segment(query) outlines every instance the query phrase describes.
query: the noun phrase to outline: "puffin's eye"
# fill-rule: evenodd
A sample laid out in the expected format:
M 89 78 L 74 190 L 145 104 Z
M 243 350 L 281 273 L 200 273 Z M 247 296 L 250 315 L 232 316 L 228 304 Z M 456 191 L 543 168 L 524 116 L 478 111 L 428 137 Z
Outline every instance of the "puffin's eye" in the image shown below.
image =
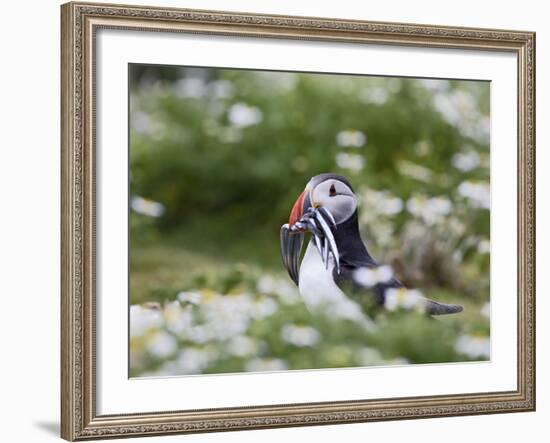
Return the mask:
M 336 191 L 335 186 L 336 185 L 332 184 L 329 191 L 329 196 L 332 197 L 336 195 Z

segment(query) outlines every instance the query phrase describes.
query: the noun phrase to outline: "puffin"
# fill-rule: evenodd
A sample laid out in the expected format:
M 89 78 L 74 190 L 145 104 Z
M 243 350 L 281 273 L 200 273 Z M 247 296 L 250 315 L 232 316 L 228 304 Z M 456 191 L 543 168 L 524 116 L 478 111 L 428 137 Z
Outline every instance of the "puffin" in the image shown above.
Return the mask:
M 282 261 L 292 281 L 298 286 L 300 294 L 308 306 L 323 304 L 332 304 L 352 301 L 361 305 L 384 306 L 389 289 L 405 289 L 403 284 L 391 274 L 369 286 L 362 284 L 358 274 L 362 269 L 375 270 L 382 269 L 377 261 L 371 256 L 360 234 L 358 220 L 358 199 L 349 180 L 344 176 L 333 173 L 322 173 L 311 178 L 293 206 L 290 215 L 288 223 L 283 224 L 280 230 L 280 237 Z M 464 308 L 460 305 L 443 303 L 424 298 L 421 305 L 428 316 L 460 313 Z M 311 238 L 301 261 L 300 259 L 306 233 L 311 233 Z

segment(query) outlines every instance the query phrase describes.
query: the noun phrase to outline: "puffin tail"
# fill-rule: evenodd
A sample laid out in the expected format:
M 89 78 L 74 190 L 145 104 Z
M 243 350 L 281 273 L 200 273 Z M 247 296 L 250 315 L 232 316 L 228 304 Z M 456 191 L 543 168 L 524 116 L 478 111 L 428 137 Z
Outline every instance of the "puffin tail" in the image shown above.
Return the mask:
M 463 306 L 454 304 L 448 304 L 437 302 L 426 298 L 426 304 L 425 306 L 426 314 L 431 315 L 442 315 L 453 314 L 458 313 L 463 311 Z

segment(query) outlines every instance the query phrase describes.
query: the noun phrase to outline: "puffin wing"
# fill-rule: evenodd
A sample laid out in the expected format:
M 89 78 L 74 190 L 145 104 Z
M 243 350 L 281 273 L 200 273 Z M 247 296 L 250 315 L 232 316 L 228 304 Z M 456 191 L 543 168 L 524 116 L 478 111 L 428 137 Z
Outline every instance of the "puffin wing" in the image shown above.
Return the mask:
M 404 287 L 397 279 L 393 278 L 386 282 L 382 282 L 372 286 L 366 286 L 357 281 L 355 274 L 358 270 L 364 268 L 373 269 L 378 266 L 374 262 L 369 262 L 358 265 L 354 265 L 347 263 L 342 264 L 339 273 L 333 270 L 333 277 L 338 287 L 344 292 L 355 299 L 362 304 L 366 301 L 365 298 L 372 299 L 373 295 L 378 305 L 383 305 L 385 301 L 385 293 L 388 288 L 399 288 Z
M 374 269 L 378 266 L 370 260 L 359 265 L 355 265 L 347 263 L 342 264 L 339 274 L 334 268 L 333 276 L 336 283 L 343 291 L 362 305 L 368 302 L 374 295 L 377 305 L 384 305 L 386 296 L 386 290 L 393 288 L 403 288 L 404 286 L 398 279 L 392 278 L 385 282 L 378 283 L 372 287 L 368 287 L 358 282 L 354 275 L 359 269 L 364 268 Z M 458 313 L 463 311 L 463 306 L 455 304 L 448 304 L 434 301 L 427 298 L 424 300 L 425 306 L 425 311 L 427 315 L 444 315 Z

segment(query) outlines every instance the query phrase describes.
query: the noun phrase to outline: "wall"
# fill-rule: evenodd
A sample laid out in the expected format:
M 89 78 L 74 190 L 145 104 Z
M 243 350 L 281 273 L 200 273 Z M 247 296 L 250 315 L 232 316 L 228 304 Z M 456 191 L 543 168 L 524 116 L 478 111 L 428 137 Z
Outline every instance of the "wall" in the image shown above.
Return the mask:
M 3 441 L 53 441 L 58 433 L 59 351 L 59 2 L 55 0 L 4 3 L 2 10 L 0 87 L 1 147 L 3 157 L 0 163 L 0 295 L 0 338 L 1 342 L 0 399 Z M 148 1 L 132 0 L 137 4 L 153 3 L 169 6 L 317 16 L 531 30 L 537 32 L 538 181 L 538 270 L 544 272 L 543 264 L 550 261 L 548 250 L 549 234 L 544 228 L 550 221 L 550 209 L 544 190 L 550 188 L 550 175 L 539 171 L 549 164 L 549 128 L 541 123 L 550 120 L 548 79 L 550 75 L 549 56 L 550 35 L 544 1 L 524 0 L 521 4 L 502 1 L 485 2 L 466 0 L 454 3 L 418 0 L 414 1 L 356 2 L 345 0 L 324 3 L 286 0 L 257 2 L 212 0 Z M 550 370 L 550 359 L 546 351 L 550 337 L 550 327 L 543 317 L 550 309 L 548 281 L 540 271 L 538 290 L 538 411 L 534 413 L 423 420 L 201 435 L 185 437 L 187 442 L 242 442 L 310 439 L 320 441 L 392 441 L 405 438 L 414 442 L 481 440 L 518 441 L 530 435 L 533 441 L 544 440 L 535 433 L 545 430 L 545 419 L 550 414 L 550 384 L 545 376 Z M 183 437 L 162 437 L 145 441 L 177 441 Z

